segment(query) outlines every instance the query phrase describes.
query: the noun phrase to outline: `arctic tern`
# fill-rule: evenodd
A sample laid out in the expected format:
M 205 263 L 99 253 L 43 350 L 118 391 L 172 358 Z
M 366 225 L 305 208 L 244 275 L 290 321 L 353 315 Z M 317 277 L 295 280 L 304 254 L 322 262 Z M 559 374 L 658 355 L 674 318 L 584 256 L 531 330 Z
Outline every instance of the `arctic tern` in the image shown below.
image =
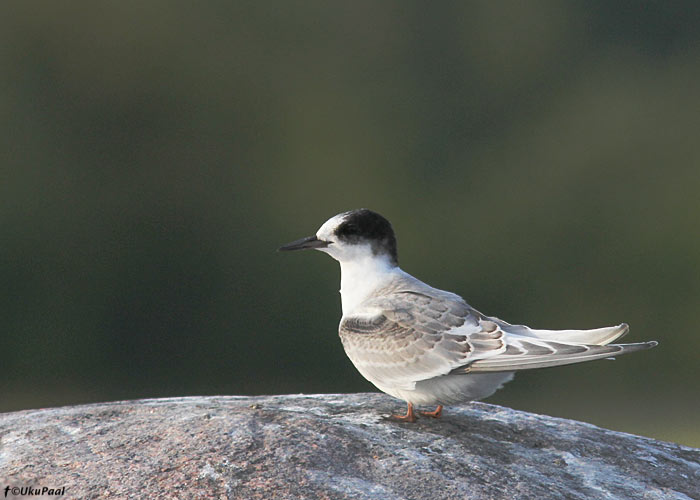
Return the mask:
M 398 265 L 396 238 L 390 222 L 379 214 L 367 209 L 358 209 L 336 215 L 324 223 L 314 236 L 303 238 L 281 247 L 282 251 L 314 249 L 327 253 L 340 263 L 342 310 L 339 333 L 345 352 L 359 372 L 381 391 L 407 402 L 407 414 L 388 417 L 395 421 L 416 422 L 416 405 L 438 405 L 434 411 L 417 413 L 436 418 L 441 416 L 444 405 L 486 398 L 513 378 L 514 371 L 570 364 L 611 357 L 654 347 L 655 341 L 626 344 L 611 344 L 629 331 L 628 324 L 588 330 L 540 330 L 521 325 L 513 325 L 495 317 L 486 316 L 470 306 L 459 295 L 434 288 L 403 271 Z

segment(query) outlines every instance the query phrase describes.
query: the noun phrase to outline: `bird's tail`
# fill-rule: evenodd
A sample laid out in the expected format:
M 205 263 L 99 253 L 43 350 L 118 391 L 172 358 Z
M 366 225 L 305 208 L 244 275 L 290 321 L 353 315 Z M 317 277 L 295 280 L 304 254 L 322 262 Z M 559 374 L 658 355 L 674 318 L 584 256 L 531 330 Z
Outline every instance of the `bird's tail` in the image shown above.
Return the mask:
M 589 330 L 536 330 L 523 326 L 510 324 L 497 320 L 504 333 L 507 348 L 497 355 L 476 361 L 467 366 L 464 371 L 472 373 L 487 372 L 512 371 L 557 366 L 607 358 L 651 348 L 657 345 L 657 341 L 627 344 L 611 344 L 611 342 L 624 336 L 629 330 L 628 325 L 623 323 L 619 326 Z
M 625 323 L 616 326 L 585 330 L 542 330 L 532 329 L 526 326 L 520 325 L 510 325 L 498 319 L 498 324 L 505 333 L 524 337 L 528 337 L 548 341 L 562 342 L 575 344 L 596 345 L 606 345 L 625 336 L 629 331 L 629 326 Z

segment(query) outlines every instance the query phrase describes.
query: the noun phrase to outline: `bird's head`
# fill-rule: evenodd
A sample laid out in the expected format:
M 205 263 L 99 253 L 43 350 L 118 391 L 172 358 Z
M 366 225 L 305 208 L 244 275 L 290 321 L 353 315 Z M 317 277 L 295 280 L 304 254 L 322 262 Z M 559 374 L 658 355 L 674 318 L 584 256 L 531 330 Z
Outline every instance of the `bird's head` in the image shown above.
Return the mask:
M 306 237 L 283 246 L 278 250 L 285 251 L 308 249 L 316 249 L 324 252 L 340 262 L 346 262 L 369 258 L 386 258 L 391 265 L 398 266 L 396 237 L 389 221 L 379 214 L 367 209 L 357 209 L 336 215 L 325 222 L 319 229 L 314 236 Z

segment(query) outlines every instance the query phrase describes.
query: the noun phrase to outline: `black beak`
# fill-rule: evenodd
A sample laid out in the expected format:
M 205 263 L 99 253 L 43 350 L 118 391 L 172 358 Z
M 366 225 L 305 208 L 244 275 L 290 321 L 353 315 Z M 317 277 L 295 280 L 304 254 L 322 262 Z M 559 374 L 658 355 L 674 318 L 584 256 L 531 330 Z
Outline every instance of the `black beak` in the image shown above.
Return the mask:
M 318 239 L 316 235 L 300 239 L 285 245 L 279 248 L 278 251 L 288 251 L 308 249 L 316 249 L 323 248 L 328 246 L 329 242 Z

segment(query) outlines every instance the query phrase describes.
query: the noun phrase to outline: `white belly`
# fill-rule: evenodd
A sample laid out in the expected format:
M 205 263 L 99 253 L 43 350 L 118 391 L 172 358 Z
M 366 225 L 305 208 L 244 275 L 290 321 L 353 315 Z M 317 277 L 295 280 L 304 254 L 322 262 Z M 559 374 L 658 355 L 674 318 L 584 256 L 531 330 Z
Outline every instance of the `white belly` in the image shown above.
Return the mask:
M 413 390 L 409 390 L 392 387 L 383 386 L 371 380 L 370 381 L 382 391 L 397 398 L 416 405 L 446 405 L 482 399 L 491 395 L 503 385 L 513 378 L 513 372 L 498 372 L 494 373 L 469 374 L 461 375 L 445 375 L 417 382 Z

